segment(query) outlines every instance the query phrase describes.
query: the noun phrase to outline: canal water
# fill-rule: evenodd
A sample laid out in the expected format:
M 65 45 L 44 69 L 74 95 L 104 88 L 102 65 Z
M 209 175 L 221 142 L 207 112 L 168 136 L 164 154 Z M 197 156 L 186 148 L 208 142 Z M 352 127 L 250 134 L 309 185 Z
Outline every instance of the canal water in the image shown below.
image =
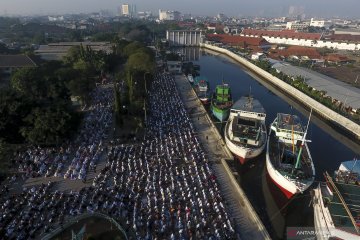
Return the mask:
M 196 48 L 186 48 L 178 50 L 184 52 L 184 60 L 191 61 L 195 64 L 200 65 L 200 75 L 207 77 L 209 81 L 211 90 L 214 90 L 215 86 L 222 83 L 222 80 L 230 85 L 232 92 L 234 101 L 245 95 L 249 94 L 249 92 L 263 104 L 267 114 L 266 122 L 268 127 L 279 112 L 284 113 L 290 113 L 298 115 L 305 125 L 309 116 L 309 112 L 301 106 L 255 75 L 249 72 L 242 66 L 226 56 L 211 51 L 200 50 Z M 233 162 L 239 173 L 239 182 L 271 235 L 273 239 L 286 239 L 286 227 L 313 227 L 313 212 L 310 195 L 312 191 L 307 191 L 303 194 L 299 195 L 289 202 L 285 202 L 281 199 L 276 198 L 280 195 L 277 188 L 273 188 L 266 175 L 265 158 L 265 152 L 261 156 L 248 162 L 242 166 L 236 161 Z M 332 174 L 339 166 L 342 161 L 351 160 L 360 156 L 360 146 L 345 137 L 342 136 L 320 119 L 314 116 L 311 120 L 307 137 L 312 142 L 308 143 L 316 170 L 316 180 L 313 186 L 314 188 L 319 181 L 323 181 L 323 173 L 327 171 Z M 221 124 L 217 124 L 220 130 L 224 129 Z

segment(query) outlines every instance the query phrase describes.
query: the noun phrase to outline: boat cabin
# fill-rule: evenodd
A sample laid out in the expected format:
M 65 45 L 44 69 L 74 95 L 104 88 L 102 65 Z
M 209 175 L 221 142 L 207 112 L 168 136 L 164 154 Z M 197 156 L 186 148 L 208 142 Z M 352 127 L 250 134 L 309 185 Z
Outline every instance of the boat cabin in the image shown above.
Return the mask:
M 280 113 L 279 112 L 275 121 L 271 126 L 272 129 L 276 132 L 276 136 L 279 137 L 280 140 L 285 142 L 292 143 L 293 141 L 297 142 L 298 140 L 302 140 L 304 133 L 303 127 L 301 122 L 298 116 L 289 114 Z

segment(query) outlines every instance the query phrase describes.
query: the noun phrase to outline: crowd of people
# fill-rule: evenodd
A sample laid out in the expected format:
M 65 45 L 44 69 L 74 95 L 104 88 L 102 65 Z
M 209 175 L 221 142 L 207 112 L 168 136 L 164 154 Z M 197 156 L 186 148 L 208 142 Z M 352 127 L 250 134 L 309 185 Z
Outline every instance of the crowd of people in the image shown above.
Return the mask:
M 80 179 L 84 180 L 88 171 L 93 168 L 99 160 L 103 150 L 103 142 L 107 137 L 107 131 L 111 125 L 112 117 L 112 88 L 107 88 L 97 87 L 91 94 L 92 104 L 86 109 L 83 123 L 75 140 L 60 147 L 43 148 L 37 147 L 29 147 L 25 152 L 17 152 L 13 160 L 14 164 L 18 167 L 18 171 L 23 178 L 36 177 L 49 177 L 53 176 L 58 177 L 63 177 L 67 179 Z
M 20 196 L 5 196 L 0 198 L 0 235 L 7 239 L 28 239 L 49 231 L 51 226 L 60 225 L 67 218 L 87 212 L 102 212 L 119 221 L 129 233 L 137 239 L 235 239 L 235 233 L 230 216 L 227 212 L 213 172 L 197 138 L 193 127 L 178 93 L 173 76 L 166 74 L 157 74 L 154 78 L 149 95 L 149 105 L 145 137 L 136 144 L 122 144 L 117 142 L 105 143 L 106 130 L 111 123 L 111 98 L 104 88 L 99 88 L 93 98 L 101 95 L 91 108 L 78 137 L 75 141 L 80 146 L 63 148 L 58 162 L 65 162 L 73 159 L 64 177 L 69 173 L 70 178 L 79 177 L 103 157 L 105 166 L 92 181 L 92 186 L 77 192 L 64 193 L 55 190 L 51 183 L 24 190 Z M 53 157 L 42 158 L 47 150 L 35 149 L 42 164 L 48 165 Z M 57 151 L 48 153 L 57 156 Z

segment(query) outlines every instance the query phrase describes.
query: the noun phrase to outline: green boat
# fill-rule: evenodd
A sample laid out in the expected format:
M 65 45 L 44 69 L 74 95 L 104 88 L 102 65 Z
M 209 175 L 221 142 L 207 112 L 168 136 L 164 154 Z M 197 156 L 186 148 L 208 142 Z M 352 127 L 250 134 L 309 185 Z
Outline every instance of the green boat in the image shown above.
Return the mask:
M 230 113 L 230 109 L 233 104 L 231 93 L 231 91 L 229 85 L 224 83 L 221 85 L 217 85 L 214 93 L 213 94 L 211 102 L 211 110 L 214 116 L 220 121 L 224 121 L 228 118 Z

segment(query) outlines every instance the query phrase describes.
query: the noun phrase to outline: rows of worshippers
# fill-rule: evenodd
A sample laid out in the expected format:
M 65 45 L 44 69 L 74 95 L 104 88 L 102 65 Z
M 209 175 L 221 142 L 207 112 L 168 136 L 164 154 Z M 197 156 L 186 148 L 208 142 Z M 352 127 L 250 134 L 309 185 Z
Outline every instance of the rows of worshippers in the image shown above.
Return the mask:
M 83 213 L 102 212 L 112 217 L 121 223 L 128 233 L 132 233 L 136 239 L 236 239 L 231 218 L 224 205 L 215 176 L 202 149 L 186 111 L 177 91 L 173 77 L 166 74 L 157 74 L 154 79 L 149 96 L 149 108 L 145 138 L 139 144 L 127 145 L 115 143 L 107 146 L 105 153 L 106 165 L 93 180 L 92 187 L 84 188 L 79 192 L 64 193 L 52 190 L 51 184 L 25 189 L 20 196 L 8 196 L 0 198 L 0 238 L 13 239 L 30 239 L 51 230 L 69 218 Z M 94 141 L 99 140 L 94 137 Z M 86 143 L 91 146 L 91 142 Z
M 107 137 L 107 131 L 111 125 L 112 117 L 112 101 L 113 93 L 111 88 L 105 88 L 97 87 L 91 94 L 92 103 L 87 109 L 76 139 L 70 143 L 64 145 L 60 147 L 45 148 L 35 147 L 29 147 L 25 152 L 17 152 L 13 159 L 14 166 L 18 166 L 18 171 L 23 178 L 34 177 L 53 177 L 63 177 L 66 179 L 80 179 L 85 180 L 86 176 L 90 169 L 94 169 L 103 152 L 103 142 Z
M 126 224 L 131 226 L 139 239 L 231 239 L 236 236 L 229 216 L 225 208 L 217 185 L 216 178 L 210 167 L 198 140 L 195 136 L 195 132 L 178 93 L 173 77 L 169 75 L 157 75 L 154 80 L 149 94 L 150 110 L 147 124 L 148 128 L 144 139 L 140 146 L 113 146 L 109 148 L 106 166 L 94 180 L 93 186 L 103 188 L 112 185 L 119 189 L 122 194 L 130 197 L 131 201 L 120 203 L 126 210 L 125 218 Z

